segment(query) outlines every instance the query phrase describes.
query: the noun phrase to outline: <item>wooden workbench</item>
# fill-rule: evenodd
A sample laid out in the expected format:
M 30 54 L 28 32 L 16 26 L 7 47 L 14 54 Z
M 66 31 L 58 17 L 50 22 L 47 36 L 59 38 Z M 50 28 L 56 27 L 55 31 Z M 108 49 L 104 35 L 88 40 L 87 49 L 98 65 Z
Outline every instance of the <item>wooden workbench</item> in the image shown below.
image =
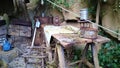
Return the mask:
M 80 35 L 73 33 L 60 33 L 58 34 L 52 34 L 53 39 L 55 40 L 55 45 L 56 43 L 55 47 L 55 51 L 54 54 L 58 53 L 56 54 L 58 54 L 59 63 L 59 67 L 62 68 L 68 68 L 65 61 L 64 54 L 64 49 L 66 49 L 70 47 L 76 45 L 74 44 L 79 44 L 78 46 L 82 45 L 80 44 L 85 44 L 85 48 L 83 49 L 81 58 L 79 59 L 81 59 L 79 63 L 79 67 L 81 67 L 82 63 L 86 63 L 87 62 L 88 67 L 92 68 L 93 66 L 93 65 L 90 64 L 89 61 L 85 60 L 86 59 L 85 57 L 89 48 L 90 45 L 91 47 L 93 57 L 94 65 L 94 68 L 99 68 L 98 55 L 97 56 L 98 52 L 97 47 L 97 43 L 105 43 L 109 41 L 110 41 L 110 39 L 103 37 L 99 35 L 98 35 L 96 39 L 91 39 L 81 38 Z M 56 59 L 55 56 L 56 55 L 53 55 L 51 44 L 49 44 L 46 40 L 46 46 L 49 48 L 47 52 L 48 54 L 48 58 L 49 62 L 54 61 Z M 47 25 L 41 25 L 41 26 L 44 30 L 44 27 Z M 53 31 L 48 31 L 51 32 Z
M 63 48 L 67 48 L 75 45 L 76 44 L 85 44 L 85 47 L 82 53 L 81 62 L 79 65 L 80 68 L 83 62 L 84 63 L 88 62 L 86 65 L 88 65 L 88 67 L 92 68 L 93 67 L 94 68 L 99 68 L 99 66 L 98 55 L 96 54 L 98 54 L 96 46 L 98 45 L 95 43 L 104 43 L 110 41 L 108 38 L 103 37 L 99 35 L 98 36 L 96 39 L 90 39 L 80 38 L 78 34 L 56 34 L 52 35 L 55 40 L 56 38 L 56 46 L 59 60 L 59 64 L 60 68 L 68 68 L 66 65 L 65 59 L 64 56 L 64 52 Z M 88 61 L 84 61 L 86 58 L 85 57 L 87 53 L 89 46 L 91 46 L 93 58 L 94 63 L 94 67 L 93 66 L 93 64 L 92 66 Z

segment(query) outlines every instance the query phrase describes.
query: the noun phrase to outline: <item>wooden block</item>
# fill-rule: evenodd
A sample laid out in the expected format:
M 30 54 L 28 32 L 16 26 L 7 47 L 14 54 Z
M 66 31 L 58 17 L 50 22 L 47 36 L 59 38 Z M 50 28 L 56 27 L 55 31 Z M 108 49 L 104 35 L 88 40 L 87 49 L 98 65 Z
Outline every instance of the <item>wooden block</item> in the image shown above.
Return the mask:
M 9 26 L 8 30 L 9 28 L 8 33 L 9 35 L 20 36 L 31 37 L 31 27 L 18 25 L 9 25 Z

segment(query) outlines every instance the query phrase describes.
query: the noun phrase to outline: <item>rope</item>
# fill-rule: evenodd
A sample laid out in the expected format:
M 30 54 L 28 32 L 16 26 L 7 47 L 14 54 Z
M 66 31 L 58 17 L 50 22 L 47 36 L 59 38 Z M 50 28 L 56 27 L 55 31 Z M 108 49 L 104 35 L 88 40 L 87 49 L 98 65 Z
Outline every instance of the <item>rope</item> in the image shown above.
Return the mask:
M 75 13 L 64 8 L 60 6 L 49 0 L 46 0 L 53 5 L 54 5 L 64 10 L 65 11 L 66 11 L 78 17 L 81 17 L 79 15 Z M 89 20 L 85 20 L 87 21 L 93 24 L 93 23 L 97 26 L 109 31 L 110 32 L 120 36 L 120 34 L 107 28 L 95 23 Z

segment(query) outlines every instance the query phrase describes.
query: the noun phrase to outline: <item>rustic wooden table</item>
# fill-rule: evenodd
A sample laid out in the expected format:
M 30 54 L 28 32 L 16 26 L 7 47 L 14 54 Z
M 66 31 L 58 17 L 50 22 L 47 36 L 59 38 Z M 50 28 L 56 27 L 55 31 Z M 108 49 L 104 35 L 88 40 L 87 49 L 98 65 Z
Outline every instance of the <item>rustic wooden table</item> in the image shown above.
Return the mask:
M 66 64 L 64 56 L 64 52 L 63 48 L 67 48 L 73 46 L 75 45 L 73 44 L 86 44 L 85 47 L 82 52 L 81 60 L 79 62 L 79 67 L 81 68 L 83 62 L 84 63 L 89 67 L 92 68 L 99 68 L 99 64 L 98 57 L 97 46 L 96 48 L 97 44 L 95 43 L 104 43 L 110 41 L 108 38 L 103 37 L 99 35 L 98 35 L 97 39 L 90 39 L 80 38 L 78 34 L 55 34 L 51 36 L 53 36 L 53 37 L 56 41 L 56 49 L 58 56 L 59 60 L 59 64 L 60 68 L 68 68 Z M 91 47 L 92 53 L 93 63 L 94 61 L 94 66 L 88 61 L 87 61 L 86 57 L 85 57 L 89 48 L 90 45 Z

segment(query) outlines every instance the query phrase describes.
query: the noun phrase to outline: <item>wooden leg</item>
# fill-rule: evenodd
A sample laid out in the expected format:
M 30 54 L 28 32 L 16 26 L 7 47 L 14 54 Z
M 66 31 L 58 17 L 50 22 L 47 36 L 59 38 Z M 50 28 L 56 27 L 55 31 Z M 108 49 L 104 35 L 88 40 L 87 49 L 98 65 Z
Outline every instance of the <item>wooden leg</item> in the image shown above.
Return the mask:
M 93 58 L 94 66 L 95 68 L 99 68 L 99 63 L 98 58 L 98 54 L 97 45 L 96 47 L 95 43 L 91 43 L 91 46 Z
M 59 64 L 60 68 L 67 68 L 64 56 L 64 52 L 62 46 L 58 44 L 56 45 L 58 56 L 59 60 Z
M 52 58 L 52 53 L 51 49 L 50 44 L 49 45 L 46 41 L 46 45 L 48 49 L 47 48 L 48 59 L 50 63 L 53 59 Z
M 57 48 L 55 46 L 54 56 L 53 60 L 56 64 L 57 62 L 58 56 L 57 52 Z
M 86 55 L 89 47 L 89 44 L 87 44 L 81 54 L 82 55 L 81 60 L 83 62 L 80 62 L 79 67 L 82 68 L 82 65 L 85 59 L 86 59 Z

